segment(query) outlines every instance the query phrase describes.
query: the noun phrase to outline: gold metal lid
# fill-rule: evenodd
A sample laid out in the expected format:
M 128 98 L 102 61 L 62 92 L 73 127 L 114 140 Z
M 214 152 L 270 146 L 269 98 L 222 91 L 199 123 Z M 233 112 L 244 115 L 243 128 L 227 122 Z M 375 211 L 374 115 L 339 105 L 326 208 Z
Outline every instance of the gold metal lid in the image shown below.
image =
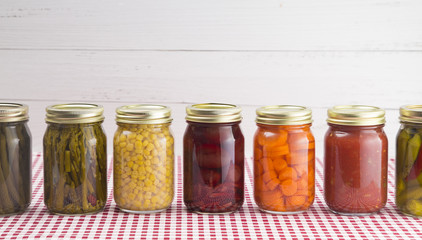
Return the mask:
M 104 110 L 101 105 L 85 103 L 70 103 L 66 104 L 60 104 L 48 106 L 46 109 L 46 122 L 50 123 L 71 124 L 89 123 L 100 122 L 104 120 L 103 114 Z
M 224 123 L 237 122 L 242 120 L 241 113 L 241 108 L 235 105 L 220 103 L 204 103 L 200 104 L 189 105 L 186 109 L 186 114 L 187 112 L 186 120 L 191 122 L 212 123 Z
M 256 118 L 256 122 L 260 124 L 277 125 L 299 125 L 312 123 L 312 113 L 311 109 L 302 106 L 290 105 L 273 105 L 261 107 L 256 110 L 257 117 Z
M 12 103 L 0 103 L 0 122 L 12 122 L 25 121 L 29 119 L 28 112 L 28 106 L 24 104 Z
M 422 123 L 422 105 L 407 105 L 400 107 L 400 116 L 399 118 L 401 122 L 420 123 Z
M 339 125 L 364 126 L 380 125 L 385 123 L 385 111 L 378 107 L 362 105 L 339 105 L 328 109 L 328 118 L 326 122 Z
M 168 107 L 160 105 L 137 104 L 133 105 L 127 105 L 116 108 L 116 122 L 120 123 L 137 124 L 157 124 L 168 123 L 172 122 L 171 113 L 171 109 Z

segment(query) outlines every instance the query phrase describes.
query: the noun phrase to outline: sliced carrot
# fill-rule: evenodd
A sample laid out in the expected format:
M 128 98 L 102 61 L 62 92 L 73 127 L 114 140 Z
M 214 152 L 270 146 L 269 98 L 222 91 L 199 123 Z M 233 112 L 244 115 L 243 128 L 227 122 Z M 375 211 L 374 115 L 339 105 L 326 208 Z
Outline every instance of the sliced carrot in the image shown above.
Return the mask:
M 254 149 L 254 158 L 255 160 L 259 160 L 259 159 L 263 158 L 263 153 L 260 147 L 259 146 L 255 146 Z
M 259 196 L 259 200 L 260 199 L 262 204 L 266 206 L 282 205 L 282 204 L 284 205 L 283 197 L 280 191 L 278 190 L 272 190 L 274 191 L 261 192 Z
M 276 131 L 271 131 L 261 132 L 258 134 L 257 135 L 258 144 L 260 144 L 262 146 L 266 146 L 270 147 L 280 145 L 286 144 L 285 143 L 287 139 L 287 132 L 283 130 L 274 130 Z
M 298 187 L 298 191 L 294 194 L 297 195 L 304 196 L 308 196 L 309 194 L 309 192 L 307 188 L 305 189 L 299 189 Z
M 315 149 L 309 149 L 308 152 L 308 161 L 315 161 Z
M 302 177 L 297 181 L 298 185 L 298 190 L 303 190 L 308 191 L 308 179 L 307 175 L 302 175 Z
M 308 150 L 310 147 L 310 141 L 308 138 L 308 132 L 297 132 L 289 134 L 288 141 L 290 149 L 291 153 L 292 152 L 300 150 Z M 313 143 L 313 147 L 311 148 L 314 148 L 314 140 Z
M 257 192 L 265 191 L 269 191 L 269 190 L 261 177 L 255 177 L 254 180 L 254 190 Z
M 287 179 L 295 181 L 297 180 L 297 174 L 296 170 L 290 167 L 285 167 L 280 173 L 278 176 L 278 179 L 281 181 L 287 180 Z
M 296 170 L 298 177 L 304 176 L 302 175 L 307 175 L 308 171 L 308 162 L 304 163 L 306 164 L 295 165 L 291 166 Z
M 308 164 L 308 159 L 309 157 L 308 150 L 298 150 L 300 151 L 295 151 L 290 153 L 291 159 L 290 164 L 294 165 L 299 164 Z
M 261 174 L 265 171 L 264 170 L 260 161 L 259 160 L 255 160 L 254 163 L 254 171 L 255 177 L 260 176 L 258 175 L 263 175 Z
M 269 158 L 278 157 L 285 155 L 289 153 L 289 145 L 285 144 L 287 145 L 279 145 L 272 147 L 268 147 L 264 146 L 263 152 L 264 156 L 271 157 Z
M 261 159 L 260 160 L 261 164 L 262 164 L 264 172 L 274 171 L 274 168 L 272 159 L 268 158 L 263 158 Z
M 284 159 L 283 157 L 278 157 L 273 160 L 273 164 L 275 171 L 279 174 L 286 166 L 287 168 L 287 163 Z
M 286 208 L 294 208 L 292 209 L 298 208 L 302 206 L 306 203 L 307 197 L 305 196 L 291 196 L 286 198 Z
M 273 179 L 277 179 L 277 175 L 275 171 L 273 169 L 272 171 L 264 172 L 263 176 L 262 174 L 262 178 L 265 184 L 266 183 L 267 183 Z
M 292 179 L 288 179 L 283 181 L 282 181 L 280 186 L 282 191 L 283 195 L 287 196 L 291 196 L 295 194 L 297 191 L 297 182 L 295 181 L 290 180 Z
M 268 182 L 266 184 L 267 188 L 271 190 L 273 190 L 277 188 L 280 184 L 280 180 L 276 179 L 278 178 L 274 178 L 272 179 Z

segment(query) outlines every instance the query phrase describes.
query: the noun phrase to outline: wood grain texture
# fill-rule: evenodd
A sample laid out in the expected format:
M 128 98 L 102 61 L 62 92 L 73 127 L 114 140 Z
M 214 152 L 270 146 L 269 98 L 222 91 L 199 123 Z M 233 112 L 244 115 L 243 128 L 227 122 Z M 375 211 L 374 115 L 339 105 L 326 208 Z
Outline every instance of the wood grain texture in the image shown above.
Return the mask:
M 216 0 L 212 1 L 198 0 L 180 0 L 176 1 L 164 0 L 146 1 L 138 0 L 118 1 L 112 0 L 76 1 L 50 0 L 37 1 L 23 0 L 1 0 L 0 5 L 0 49 L 51 49 L 158 50 L 274 50 L 280 51 L 311 50 L 422 50 L 422 1 L 418 0 L 321 0 L 317 1 L 301 0 Z
M 207 102 L 229 102 L 246 105 L 287 104 L 299 104 L 314 107 L 327 107 L 337 104 L 370 104 L 392 109 L 396 109 L 403 104 L 420 102 L 422 83 L 420 77 L 422 73 L 422 52 L 372 52 L 368 53 L 362 52 L 328 52 L 318 53 L 300 52 L 246 53 L 240 52 L 137 52 L 125 51 L 121 52 L 93 51 L 1 51 L 0 64 L 0 75 L 2 83 L 0 100 L 40 100 L 130 102 L 155 102 L 178 103 Z

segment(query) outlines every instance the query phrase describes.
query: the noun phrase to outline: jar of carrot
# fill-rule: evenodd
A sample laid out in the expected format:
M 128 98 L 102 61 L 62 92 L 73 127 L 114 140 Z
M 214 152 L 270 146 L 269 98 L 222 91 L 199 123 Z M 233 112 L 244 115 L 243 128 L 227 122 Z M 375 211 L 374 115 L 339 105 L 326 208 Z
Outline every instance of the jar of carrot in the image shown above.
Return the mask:
M 287 105 L 264 106 L 256 110 L 257 116 L 256 120 L 258 128 L 254 137 L 254 194 L 255 202 L 262 211 L 278 214 L 293 214 L 305 211 L 311 206 L 314 200 L 315 190 L 315 140 L 310 128 L 312 121 L 312 113 L 310 109 L 302 106 Z

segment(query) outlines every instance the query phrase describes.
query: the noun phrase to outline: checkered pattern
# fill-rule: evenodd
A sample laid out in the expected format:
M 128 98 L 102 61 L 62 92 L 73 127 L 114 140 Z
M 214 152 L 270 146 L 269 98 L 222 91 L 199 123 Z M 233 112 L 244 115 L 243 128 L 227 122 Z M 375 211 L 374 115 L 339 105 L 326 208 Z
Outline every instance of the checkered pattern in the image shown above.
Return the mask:
M 109 191 L 108 200 L 105 210 L 99 214 L 80 216 L 59 216 L 49 214 L 43 203 L 42 162 L 42 157 L 40 153 L 34 154 L 33 167 L 33 201 L 28 211 L 24 214 L 6 217 L 0 217 L 0 239 L 32 239 L 36 238 L 73 239 L 124 239 L 163 238 L 167 239 L 230 238 L 251 238 L 255 239 L 264 238 L 301 238 L 395 238 L 418 239 L 422 238 L 422 219 L 412 218 L 399 214 L 394 205 L 394 188 L 393 183 L 394 160 L 389 161 L 389 189 L 387 206 L 379 214 L 366 217 L 351 217 L 339 216 L 331 213 L 324 203 L 322 193 L 322 162 L 317 160 L 317 190 L 315 202 L 309 211 L 301 214 L 287 216 L 266 214 L 259 211 L 253 202 L 252 189 L 252 182 L 251 159 L 248 159 L 246 166 L 246 178 L 245 203 L 239 212 L 228 215 L 201 215 L 188 213 L 183 203 L 182 192 L 181 157 L 177 162 L 177 183 L 176 196 L 171 208 L 165 212 L 157 214 L 143 215 L 128 214 L 119 211 L 112 199 L 112 182 L 109 178 Z M 110 162 L 108 176 L 112 176 L 112 170 Z

